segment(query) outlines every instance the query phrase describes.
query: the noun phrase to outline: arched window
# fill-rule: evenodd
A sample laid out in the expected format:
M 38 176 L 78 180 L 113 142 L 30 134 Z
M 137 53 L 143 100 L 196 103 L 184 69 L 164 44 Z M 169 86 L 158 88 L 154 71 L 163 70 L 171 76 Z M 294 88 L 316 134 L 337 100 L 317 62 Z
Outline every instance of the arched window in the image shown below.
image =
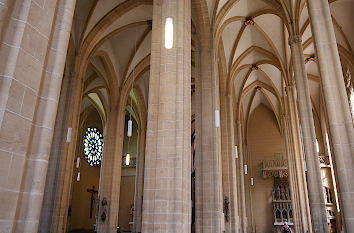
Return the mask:
M 83 142 L 84 150 L 85 157 L 90 166 L 99 166 L 101 163 L 103 151 L 103 137 L 99 130 L 97 128 L 93 127 L 88 127 L 85 133 Z

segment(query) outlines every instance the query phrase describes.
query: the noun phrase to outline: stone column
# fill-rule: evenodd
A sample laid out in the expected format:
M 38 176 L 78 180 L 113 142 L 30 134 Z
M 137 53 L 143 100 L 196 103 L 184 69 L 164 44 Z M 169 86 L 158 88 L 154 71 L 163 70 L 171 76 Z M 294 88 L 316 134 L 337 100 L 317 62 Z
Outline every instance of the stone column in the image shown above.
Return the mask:
M 313 117 L 311 100 L 307 76 L 304 59 L 302 44 L 300 35 L 295 35 L 289 37 L 289 42 L 291 49 L 291 54 L 294 70 L 294 74 L 296 83 L 297 97 L 297 102 L 298 106 L 301 125 L 303 142 L 307 168 L 307 178 L 311 213 L 314 232 L 329 232 L 327 222 L 327 217 L 323 190 L 322 185 L 320 169 L 320 164 L 318 154 L 316 147 L 316 137 Z
M 77 143 L 79 131 L 79 122 L 83 88 L 83 77 L 77 72 L 81 61 L 80 56 L 75 56 L 75 71 L 72 77 L 71 86 L 72 91 L 68 101 L 66 117 L 65 133 L 65 135 L 70 127 L 72 130 L 71 139 L 67 141 L 66 138 L 62 150 L 61 159 L 58 166 L 59 168 L 57 182 L 57 192 L 55 195 L 55 204 L 52 230 L 55 233 L 61 233 L 66 231 L 66 226 L 69 204 L 70 203 L 73 174 L 73 166 L 76 156 Z
M 192 0 L 193 20 L 196 30 L 197 51 L 194 58 L 196 77 L 195 84 L 196 88 L 195 95 L 195 150 L 196 154 L 195 161 L 195 165 L 196 179 L 195 184 L 196 212 L 195 210 L 196 217 L 195 228 L 197 233 L 217 233 L 222 232 L 224 217 L 222 205 L 223 204 L 222 181 L 222 169 L 220 145 L 221 144 L 220 135 L 220 129 L 215 127 L 214 111 L 219 108 L 219 95 L 218 76 L 216 70 L 217 66 L 214 43 L 208 15 L 207 1 Z
M 343 212 L 343 224 L 347 232 L 354 232 L 354 207 L 353 203 L 354 197 L 354 163 L 353 159 L 354 149 L 354 134 L 353 125 L 350 113 L 338 51 L 329 5 L 327 0 L 307 0 L 309 14 L 311 21 L 311 25 L 316 53 L 318 60 L 319 70 L 321 78 L 321 86 L 328 120 L 329 130 L 329 134 L 333 151 L 334 165 L 337 178 L 338 176 L 339 195 L 341 203 L 341 208 Z
M 55 124 L 52 147 L 51 148 L 50 157 L 48 163 L 48 168 L 45 187 L 42 207 L 39 226 L 38 233 L 46 233 L 51 232 L 53 223 L 53 217 L 55 213 L 56 202 L 56 198 L 58 190 L 58 186 L 60 175 L 60 170 L 62 159 L 62 155 L 64 151 L 67 130 L 66 129 L 67 119 L 69 107 L 69 102 L 72 90 L 71 86 L 72 86 L 73 75 L 72 69 L 70 69 L 70 66 L 66 65 L 65 74 L 63 78 L 62 89 L 60 96 L 58 110 Z
M 141 121 L 140 128 L 139 137 L 137 165 L 136 170 L 137 168 L 136 175 L 135 203 L 134 218 L 134 232 L 141 232 L 142 218 L 143 196 L 144 177 L 145 157 L 145 150 L 146 142 L 145 144 L 146 134 L 146 126 L 145 122 Z
M 304 162 L 299 125 L 298 113 L 296 99 L 295 84 L 285 86 L 286 94 L 283 99 L 284 103 L 285 113 L 282 117 L 282 125 L 284 133 L 286 145 L 288 162 L 289 176 L 289 180 L 293 210 L 295 228 L 296 232 L 312 232 L 311 219 L 309 205 L 307 185 L 304 166 Z
M 238 144 L 239 160 L 238 158 L 239 167 L 240 175 L 239 173 L 240 179 L 240 187 L 241 211 L 241 218 L 243 233 L 247 233 L 247 222 L 246 203 L 245 192 L 244 173 L 244 161 L 243 163 L 244 156 L 242 130 L 242 125 L 240 121 L 237 121 L 238 137 Z
M 5 232 L 20 232 L 33 233 L 37 231 L 44 190 L 46 174 L 60 90 L 71 26 L 75 4 L 75 0 L 54 0 L 43 2 L 36 2 L 28 0 L 5 1 L 0 0 L 0 18 L 6 23 L 1 25 L 1 42 L 0 57 L 5 58 L 0 61 L 0 143 L 2 167 L 0 171 L 1 183 L 0 182 L 1 191 L 0 195 L 3 200 L 0 208 L 0 212 L 5 214 L 0 217 L 0 228 Z
M 222 181 L 222 169 L 220 145 L 220 129 L 215 127 L 215 116 L 214 111 L 219 108 L 218 103 L 218 88 L 216 84 L 216 76 L 214 70 L 217 62 L 214 62 L 212 40 L 209 30 L 202 26 L 205 22 L 198 18 L 197 24 L 199 24 L 201 42 L 200 47 L 200 54 L 198 54 L 199 59 L 196 59 L 196 68 L 199 73 L 196 79 L 196 86 L 195 99 L 196 103 L 195 114 L 196 118 L 195 123 L 196 140 L 195 141 L 196 159 L 195 157 L 196 171 L 196 233 L 213 233 L 222 232 L 224 217 L 222 205 L 223 204 Z
M 104 139 L 104 150 L 101 171 L 99 190 L 99 208 L 97 224 L 97 232 L 102 233 L 115 233 L 118 225 L 119 204 L 120 188 L 121 176 L 122 168 L 121 170 L 123 148 L 124 128 L 124 123 L 126 100 L 122 95 L 119 98 L 119 103 L 112 103 L 111 111 L 110 111 L 106 126 L 106 133 Z M 107 218 L 103 221 L 101 217 L 104 212 Z M 107 205 L 102 205 L 102 200 L 106 200 Z
M 223 190 L 224 198 L 227 197 L 229 202 L 228 211 L 228 218 L 225 217 L 225 232 L 235 232 L 239 229 L 238 216 L 237 190 L 236 167 L 236 163 L 234 151 L 235 142 L 234 137 L 234 123 L 233 113 L 232 98 L 231 94 L 226 94 L 226 91 L 221 91 L 220 111 L 221 115 L 221 142 L 222 176 Z
M 294 146 L 292 143 L 291 136 L 291 132 L 289 124 L 289 120 L 287 116 L 283 115 L 281 119 L 281 122 L 283 129 L 282 128 L 284 134 L 287 152 L 287 156 L 289 176 L 288 178 L 290 187 L 293 212 L 294 226 L 298 233 L 299 232 L 304 232 L 304 228 L 302 225 L 303 220 L 301 217 L 301 201 L 299 200 L 299 196 L 296 191 L 300 189 L 299 188 L 297 180 L 298 178 L 296 174 L 296 163 L 294 157 Z
M 191 155 L 190 151 L 191 145 L 191 31 L 191 0 L 155 0 L 153 6 L 153 19 L 149 93 L 145 167 L 143 212 L 142 225 L 142 232 L 147 233 L 151 232 L 158 233 L 177 233 L 181 232 L 188 233 L 191 229 Z M 173 48 L 167 50 L 164 45 L 165 25 L 167 17 L 173 17 Z

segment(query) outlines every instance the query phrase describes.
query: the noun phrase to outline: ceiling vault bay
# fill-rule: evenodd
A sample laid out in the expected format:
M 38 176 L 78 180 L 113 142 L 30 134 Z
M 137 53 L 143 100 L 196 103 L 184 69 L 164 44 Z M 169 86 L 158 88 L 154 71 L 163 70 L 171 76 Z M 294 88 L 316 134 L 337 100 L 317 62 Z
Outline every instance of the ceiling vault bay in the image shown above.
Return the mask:
M 106 122 L 112 105 L 116 104 L 119 96 L 124 95 L 124 99 L 128 99 L 128 93 L 131 88 L 135 88 L 133 94 L 141 96 L 141 98 L 133 98 L 135 102 L 139 99 L 138 103 L 139 109 L 147 109 L 147 103 L 149 76 L 149 63 L 151 43 L 152 0 L 132 0 L 128 1 L 122 0 L 79 0 L 77 2 L 71 34 L 71 38 L 70 42 L 75 49 L 75 54 L 80 57 L 81 65 L 80 70 L 85 70 L 83 79 L 84 83 L 83 99 L 81 109 L 81 114 L 91 110 L 93 106 L 99 113 L 103 123 Z
M 219 73 L 220 85 L 225 85 L 220 88 L 228 91 L 233 97 L 235 103 L 237 120 L 244 121 L 247 129 L 248 119 L 257 106 L 264 105 L 272 112 L 280 130 L 280 118 L 284 111 L 282 99 L 285 93 L 285 85 L 291 85 L 295 82 L 289 43 L 289 37 L 299 35 L 302 40 L 304 56 L 309 84 L 313 109 L 315 113 L 321 112 L 320 82 L 312 36 L 309 17 L 307 11 L 306 1 L 302 0 L 207 0 L 210 23 L 214 34 Z M 341 61 L 349 63 L 353 67 L 354 53 L 353 55 L 354 37 L 350 24 L 354 19 L 351 9 L 354 9 L 354 2 L 349 0 L 329 0 Z

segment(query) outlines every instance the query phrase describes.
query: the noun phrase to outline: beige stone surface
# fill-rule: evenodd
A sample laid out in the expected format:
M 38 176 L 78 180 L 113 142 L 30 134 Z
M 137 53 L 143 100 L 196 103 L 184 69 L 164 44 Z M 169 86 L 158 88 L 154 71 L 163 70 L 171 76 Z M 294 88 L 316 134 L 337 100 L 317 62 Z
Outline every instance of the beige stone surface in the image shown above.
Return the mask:
M 149 93 L 146 151 L 145 160 L 145 172 L 142 232 L 190 232 L 191 203 L 190 198 L 190 124 L 191 111 L 190 92 L 190 75 L 191 71 L 190 62 L 190 43 L 191 39 L 190 28 L 190 0 L 182 1 L 155 1 L 154 6 L 151 56 L 151 65 Z M 164 48 L 164 26 L 166 17 L 173 17 L 174 35 L 180 35 L 174 37 L 173 48 L 169 49 Z M 171 61 L 164 59 L 169 57 Z
M 299 35 L 294 35 L 289 38 L 294 69 L 294 73 L 296 85 L 298 109 L 299 109 L 299 115 L 301 126 L 302 141 L 303 145 L 307 170 L 307 178 L 309 193 L 310 207 L 312 215 L 312 220 L 314 232 L 329 232 L 327 221 L 327 215 L 326 215 L 324 195 L 322 191 L 322 185 L 320 171 L 320 165 L 318 157 L 319 155 L 316 148 L 316 137 L 314 121 L 314 117 L 312 113 L 312 108 L 311 99 L 307 75 L 306 72 L 302 44 L 301 39 Z
M 349 105 L 345 103 L 346 99 L 344 81 L 339 56 L 335 34 L 330 12 L 329 5 L 326 1 L 313 1 L 308 1 L 308 10 L 312 22 L 311 26 L 315 43 L 316 53 L 318 57 L 318 64 L 321 77 L 323 94 L 328 120 L 329 133 L 333 150 L 333 155 L 336 173 L 338 177 L 339 194 L 343 210 L 343 224 L 345 229 L 349 232 L 354 230 L 354 221 L 352 209 L 352 202 L 354 195 L 354 187 L 353 183 L 354 169 L 353 153 L 354 137 L 354 132 L 352 120 L 350 114 Z
M 277 1 L 247 0 L 234 1 L 200 0 L 106 0 L 102 1 L 48 0 L 0 0 L 0 203 L 0 232 L 46 232 L 66 233 L 72 222 L 67 216 L 69 206 L 76 189 L 72 188 L 76 173 L 73 169 L 82 128 L 81 119 L 91 110 L 96 109 L 104 125 L 105 155 L 100 176 L 99 200 L 105 198 L 108 202 L 107 208 L 99 208 L 98 217 L 104 212 L 108 215 L 106 221 L 97 220 L 98 232 L 113 233 L 123 220 L 118 211 L 126 208 L 127 197 L 122 191 L 126 183 L 121 166 L 124 143 L 124 118 L 129 97 L 133 93 L 133 110 L 137 118 L 138 138 L 136 179 L 129 181 L 130 203 L 134 197 L 136 212 L 132 218 L 135 232 L 191 232 L 191 133 L 195 132 L 195 231 L 199 233 L 272 231 L 269 199 L 267 195 L 271 189 L 271 181 L 262 180 L 256 171 L 263 151 L 266 158 L 280 149 L 289 162 L 289 177 L 296 232 L 327 232 L 327 219 L 321 185 L 326 185 L 337 192 L 339 201 L 330 208 L 339 206 L 341 213 L 335 217 L 340 229 L 342 217 L 344 229 L 348 232 L 354 231 L 353 192 L 353 120 L 350 113 L 343 72 L 353 80 L 353 35 L 351 25 L 351 1 L 308 0 L 307 5 L 298 0 L 291 6 Z M 328 132 L 333 163 L 321 176 L 316 150 L 315 137 L 322 148 Z M 174 47 L 168 50 L 164 48 L 164 25 L 166 17 L 172 17 L 174 24 Z M 229 198 L 229 221 L 225 221 L 225 207 L 223 202 L 225 197 Z M 220 111 L 221 128 L 215 127 L 215 109 Z M 68 128 L 72 128 L 72 139 L 66 142 Z M 238 145 L 239 159 L 234 158 L 234 145 Z M 256 178 L 254 188 L 249 185 L 251 175 Z M 267 214 L 257 211 L 255 206 L 263 206 Z M 248 165 L 248 174 L 244 174 L 244 165 Z M 303 40 L 294 40 L 294 34 Z M 276 146 L 269 145 L 274 138 Z M 265 134 L 257 133 L 262 128 Z
M 265 232 L 271 232 L 273 229 L 273 210 L 271 202 L 274 183 L 274 178 L 264 179 L 261 169 L 262 162 L 268 160 L 278 160 L 286 158 L 286 150 L 284 141 L 278 128 L 276 120 L 271 112 L 265 107 L 265 106 L 259 105 L 251 116 L 250 121 L 250 126 L 247 140 L 248 144 L 248 151 L 249 153 L 247 157 L 248 173 L 245 177 L 246 193 L 249 201 L 249 205 L 247 205 L 247 210 L 253 213 L 252 224 L 256 229 L 260 229 Z M 253 178 L 253 186 L 251 186 L 251 178 Z

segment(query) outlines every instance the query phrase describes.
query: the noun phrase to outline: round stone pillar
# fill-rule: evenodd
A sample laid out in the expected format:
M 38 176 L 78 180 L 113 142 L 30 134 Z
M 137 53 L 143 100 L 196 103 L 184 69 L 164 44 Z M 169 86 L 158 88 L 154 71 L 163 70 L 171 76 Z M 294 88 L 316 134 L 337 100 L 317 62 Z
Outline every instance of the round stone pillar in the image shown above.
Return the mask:
M 71 27 L 76 0 L 55 0 L 38 2 L 28 0 L 0 1 L 0 17 L 2 21 L 0 25 L 2 32 L 0 50 L 0 81 L 0 154 L 2 165 L 0 172 L 0 196 L 3 201 L 0 207 L 0 213 L 7 213 L 0 216 L 0 229 L 5 232 L 20 232 L 33 233 L 38 232 L 38 228 L 49 158 L 53 135 L 59 97 Z
M 155 0 L 153 6 L 153 17 L 149 96 L 146 147 L 142 226 L 142 233 L 187 233 L 191 231 L 191 152 L 191 68 L 191 0 Z M 169 49 L 165 47 L 165 26 L 167 18 L 172 18 L 173 30 L 173 46 Z
M 239 158 L 238 165 L 239 163 L 240 181 L 240 194 L 241 202 L 240 200 L 241 213 L 242 233 L 247 233 L 247 224 L 246 205 L 245 189 L 244 174 L 244 166 L 243 157 L 244 159 L 243 141 L 242 126 L 241 121 L 237 121 L 237 126 L 238 146 Z
M 304 152 L 306 160 L 307 170 L 307 177 L 311 214 L 314 232 L 329 232 L 327 222 L 327 217 L 321 179 L 320 166 L 318 154 L 316 147 L 316 138 L 310 93 L 304 59 L 302 44 L 301 39 L 299 35 L 289 37 L 289 42 L 291 49 L 291 55 L 293 63 L 297 94 L 297 102 L 294 103 L 298 105 L 300 122 L 301 124 Z
M 354 149 L 354 134 L 353 125 L 346 93 L 339 55 L 328 0 L 307 0 L 308 9 L 310 18 L 314 44 L 318 61 L 319 70 L 321 78 L 321 85 L 328 121 L 330 141 L 333 149 L 333 155 L 335 172 L 337 179 L 340 202 L 340 207 L 343 212 L 343 225 L 347 232 L 354 232 L 354 206 L 353 202 L 354 198 L 354 163 L 353 159 Z

